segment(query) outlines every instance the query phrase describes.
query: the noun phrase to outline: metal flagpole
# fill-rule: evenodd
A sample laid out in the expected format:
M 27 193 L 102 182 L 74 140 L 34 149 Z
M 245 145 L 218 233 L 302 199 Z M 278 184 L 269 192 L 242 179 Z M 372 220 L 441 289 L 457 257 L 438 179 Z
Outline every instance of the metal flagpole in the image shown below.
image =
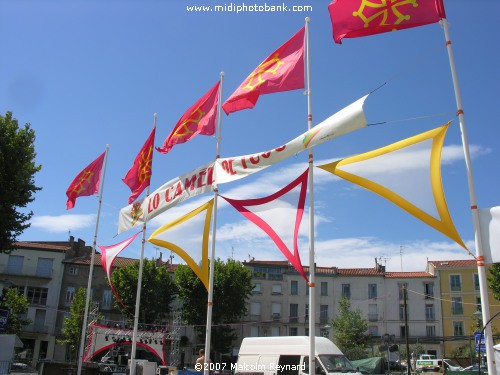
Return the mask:
M 310 374 L 315 374 L 315 361 L 316 313 L 315 302 L 315 265 L 314 242 L 314 205 L 313 182 L 313 151 L 310 146 L 308 157 L 309 168 L 308 177 L 309 201 L 309 251 L 309 331 L 310 343 L 309 364 Z M 306 81 L 307 86 L 306 90 L 308 106 L 308 129 L 312 129 L 312 113 L 311 90 L 310 67 L 310 50 L 309 27 L 310 19 L 308 16 L 305 20 L 306 66 Z
M 143 270 L 144 256 L 144 252 L 146 239 L 147 219 L 147 215 L 146 217 L 143 226 L 142 242 L 141 249 L 139 268 L 138 280 L 136 296 L 136 300 L 134 316 L 134 325 L 133 329 L 132 342 L 130 368 L 130 375 L 136 375 L 136 358 L 137 338 L 138 324 L 140 309 L 139 311 L 141 295 Z M 154 117 L 154 128 L 156 128 L 157 115 L 155 112 Z M 146 195 L 147 198 L 150 192 L 150 185 L 148 185 Z
M 208 375 L 209 373 L 210 354 L 211 346 L 212 311 L 213 303 L 213 289 L 214 279 L 215 257 L 216 231 L 217 217 L 218 188 L 216 180 L 213 190 L 214 190 L 214 204 L 213 208 L 211 252 L 210 260 L 209 279 L 208 299 L 207 306 L 206 336 L 205 343 L 205 359 L 203 371 L 204 375 Z M 223 88 L 224 72 L 220 72 L 220 84 L 217 114 L 217 133 L 216 160 L 220 158 L 221 125 L 221 111 Z
M 86 295 L 85 309 L 83 318 L 81 340 L 80 338 L 80 343 L 78 360 L 77 375 L 81 375 L 86 337 L 88 318 L 89 307 L 91 290 L 91 286 L 93 274 L 94 262 L 99 222 L 102 200 L 105 176 L 106 172 L 107 160 L 109 148 L 109 144 L 106 145 L 106 149 L 103 173 L 101 182 L 98 206 L 98 210 L 96 219 L 96 223 L 90 263 L 88 281 Z
M 472 217 L 473 221 L 475 236 L 476 257 L 480 290 L 482 317 L 484 323 L 490 321 L 489 302 L 487 287 L 487 283 L 481 234 L 481 230 L 479 222 L 479 215 L 473 178 L 471 161 L 466 130 L 466 126 L 458 82 L 454 58 L 448 27 L 447 21 L 444 17 L 441 21 L 444 30 L 452 77 L 461 131 L 463 148 L 465 159 Z M 494 363 L 494 356 L 492 334 L 491 325 L 485 328 L 485 341 L 488 370 L 489 375 L 496 375 L 496 369 Z

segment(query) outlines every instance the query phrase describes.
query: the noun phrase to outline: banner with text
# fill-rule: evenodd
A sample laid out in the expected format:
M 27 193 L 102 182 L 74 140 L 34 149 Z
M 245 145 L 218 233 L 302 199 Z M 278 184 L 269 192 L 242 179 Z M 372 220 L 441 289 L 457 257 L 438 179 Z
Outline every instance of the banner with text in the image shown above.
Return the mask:
M 144 222 L 153 218 L 181 202 L 198 195 L 213 191 L 212 185 L 226 183 L 237 180 L 259 171 L 288 158 L 308 148 L 313 147 L 334 138 L 361 128 L 367 125 L 366 119 L 363 110 L 363 105 L 368 95 L 367 95 L 341 110 L 293 140 L 275 149 L 264 152 L 243 156 L 227 158 L 221 158 L 214 162 L 210 162 L 190 172 L 169 181 L 153 192 L 147 197 L 121 209 L 119 215 L 118 234 L 138 226 L 142 226 Z

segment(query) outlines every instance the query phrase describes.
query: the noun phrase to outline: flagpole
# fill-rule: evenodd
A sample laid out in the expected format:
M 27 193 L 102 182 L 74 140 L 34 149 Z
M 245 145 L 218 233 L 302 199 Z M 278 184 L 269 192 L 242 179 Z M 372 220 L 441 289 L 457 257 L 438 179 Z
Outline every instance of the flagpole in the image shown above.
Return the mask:
M 315 291 L 315 265 L 314 242 L 314 203 L 313 180 L 313 148 L 308 147 L 308 160 L 309 166 L 308 177 L 309 199 L 309 289 L 309 331 L 310 343 L 309 364 L 310 374 L 315 370 L 315 342 L 316 332 L 315 328 L 316 324 Z M 306 65 L 306 89 L 308 109 L 308 115 L 307 119 L 309 131 L 312 127 L 312 111 L 311 88 L 310 65 L 310 47 L 309 28 L 310 18 L 306 16 L 305 21 Z
M 107 160 L 109 148 L 109 143 L 106 147 L 103 174 L 100 189 L 98 207 L 95 230 L 90 263 L 88 280 L 86 294 L 86 298 L 85 307 L 82 326 L 82 330 L 80 342 L 77 371 L 77 375 L 81 375 L 85 345 L 86 333 L 87 329 L 89 306 L 90 301 L 91 287 L 93 272 L 98 230 L 102 200 L 103 195 L 104 181 L 106 172 Z
M 144 259 L 144 252 L 146 240 L 147 218 L 146 216 L 143 226 L 142 233 L 143 231 L 142 238 L 141 251 L 140 258 L 138 279 L 136 296 L 136 300 L 134 316 L 134 325 L 133 329 L 132 342 L 130 368 L 130 375 L 136 375 L 136 358 L 137 339 L 138 323 L 140 311 L 140 304 L 142 284 L 143 269 Z M 149 197 L 150 189 L 150 184 L 149 184 L 146 191 L 146 198 Z M 155 112 L 154 117 L 154 128 L 156 128 L 157 115 Z
M 214 270 L 215 266 L 215 254 L 216 234 L 217 216 L 218 188 L 216 180 L 213 188 L 214 194 L 214 202 L 212 218 L 212 230 L 211 253 L 210 257 L 209 280 L 206 326 L 205 349 L 205 359 L 203 371 L 204 375 L 209 375 L 209 370 L 211 343 L 212 313 L 213 301 Z M 217 113 L 217 133 L 216 160 L 220 158 L 221 126 L 222 102 L 223 88 L 224 72 L 220 72 L 220 86 Z
M 444 30 L 451 71 L 460 125 L 467 175 L 469 194 L 475 237 L 476 257 L 480 290 L 482 317 L 484 323 L 490 320 L 488 290 L 484 257 L 484 253 L 482 243 L 481 230 L 479 222 L 479 215 L 472 171 L 472 167 L 466 130 L 466 127 L 456 69 L 447 21 L 444 17 L 441 21 Z M 496 368 L 494 364 L 494 355 L 491 325 L 484 327 L 486 352 L 488 371 L 489 375 L 496 375 Z

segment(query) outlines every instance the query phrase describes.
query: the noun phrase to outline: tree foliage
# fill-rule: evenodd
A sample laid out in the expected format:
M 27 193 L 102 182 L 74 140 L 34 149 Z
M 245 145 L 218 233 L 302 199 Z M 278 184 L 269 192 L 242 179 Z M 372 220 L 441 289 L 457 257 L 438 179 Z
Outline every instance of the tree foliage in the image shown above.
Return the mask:
M 86 288 L 79 288 L 74 297 L 70 307 L 70 315 L 65 318 L 63 324 L 62 333 L 63 337 L 57 340 L 60 345 L 68 345 L 73 358 L 75 358 L 80 344 L 82 329 L 83 319 L 85 311 L 86 292 Z
M 7 112 L 5 116 L 0 116 L 0 236 L 0 252 L 10 253 L 14 249 L 17 238 L 22 232 L 30 226 L 29 221 L 33 215 L 32 211 L 25 212 L 18 210 L 34 200 L 34 193 L 42 188 L 35 186 L 34 175 L 41 169 L 41 165 L 36 165 L 35 160 L 36 155 L 34 146 L 35 134 L 28 123 L 20 130 L 17 120 L 12 117 L 12 112 Z
M 19 334 L 22 327 L 27 325 L 31 323 L 31 320 L 23 318 L 24 314 L 27 312 L 29 305 L 27 298 L 16 288 L 4 288 L 1 295 L 0 300 L 0 308 L 9 310 L 9 314 L 6 327 L 6 334 Z
M 161 322 L 168 318 L 171 311 L 171 305 L 176 295 L 176 286 L 165 266 L 157 267 L 155 261 L 144 259 L 143 266 L 139 319 L 142 324 L 153 324 Z M 133 265 L 122 267 L 113 271 L 112 276 L 112 281 L 125 307 L 125 308 L 116 300 L 114 305 L 121 310 L 123 315 L 127 316 L 132 321 L 135 310 L 137 287 L 139 271 L 139 261 Z
M 344 298 L 339 301 L 339 312 L 336 318 L 332 320 L 333 335 L 335 343 L 344 354 L 351 360 L 366 358 L 365 348 L 369 338 L 366 334 L 368 326 L 367 320 L 363 317 L 361 309 L 356 307 L 355 311 L 351 309 L 350 301 Z
M 489 269 L 489 271 L 487 277 L 488 285 L 493 294 L 495 298 L 495 299 L 500 300 L 500 263 L 494 263 Z
M 211 344 L 214 351 L 218 353 L 226 353 L 230 351 L 232 343 L 236 338 L 236 334 L 230 324 L 240 321 L 247 312 L 246 303 L 253 289 L 251 272 L 239 262 L 229 258 L 226 263 L 217 258 L 214 265 L 214 282 L 212 316 Z M 188 266 L 179 266 L 175 271 L 175 277 L 178 288 L 178 296 L 182 304 L 182 318 L 188 324 L 194 325 L 201 339 L 204 340 L 205 336 L 208 294 L 203 284 Z

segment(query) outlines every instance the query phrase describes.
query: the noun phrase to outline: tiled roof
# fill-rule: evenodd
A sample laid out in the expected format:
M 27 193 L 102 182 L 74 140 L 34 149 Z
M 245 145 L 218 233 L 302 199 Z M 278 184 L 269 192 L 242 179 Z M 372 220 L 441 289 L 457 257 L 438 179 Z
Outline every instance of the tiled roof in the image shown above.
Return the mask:
M 433 264 L 435 268 L 439 269 L 448 268 L 465 268 L 476 267 L 477 265 L 476 261 L 472 259 L 472 260 L 468 259 L 470 260 L 447 260 L 433 261 L 429 261 L 429 263 Z
M 281 261 L 271 260 L 267 261 L 263 260 L 255 260 L 253 259 L 249 261 L 244 261 L 243 264 L 246 265 L 250 266 L 255 265 L 271 265 L 275 266 L 286 267 L 290 266 L 290 263 L 287 261 Z
M 340 269 L 337 269 L 339 275 L 348 276 L 383 276 L 384 274 L 383 272 L 374 268 L 347 268 L 343 269 L 339 268 Z
M 64 252 L 68 251 L 71 247 L 68 245 L 65 246 L 60 243 L 62 242 L 53 243 L 55 242 L 26 242 L 18 241 L 20 242 L 16 242 L 16 246 L 20 249 L 43 250 L 47 251 Z
M 133 258 L 120 257 L 116 257 L 113 263 L 113 267 L 118 268 L 133 265 L 140 260 L 139 259 Z M 71 264 L 75 264 L 86 265 L 90 266 L 90 258 L 72 258 L 74 259 L 65 260 L 64 263 Z M 167 266 L 169 272 L 173 272 L 177 268 L 178 264 L 173 264 L 171 265 L 167 262 L 162 262 L 164 266 Z M 94 260 L 94 266 L 101 266 L 102 268 L 102 263 L 100 254 L 96 254 Z
M 391 278 L 434 278 L 435 276 L 430 273 L 426 272 L 387 272 L 384 277 Z

